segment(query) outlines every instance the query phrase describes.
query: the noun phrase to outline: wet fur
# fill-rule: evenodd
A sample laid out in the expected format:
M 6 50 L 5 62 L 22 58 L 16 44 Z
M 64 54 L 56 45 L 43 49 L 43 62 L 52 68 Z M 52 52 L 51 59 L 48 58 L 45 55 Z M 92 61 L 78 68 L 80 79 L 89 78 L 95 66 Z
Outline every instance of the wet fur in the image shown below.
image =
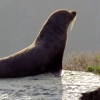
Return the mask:
M 0 59 L 0 78 L 5 78 L 20 77 L 34 75 L 41 74 L 50 71 L 56 73 L 61 73 L 62 67 L 62 60 L 64 51 L 67 38 L 67 30 L 70 23 L 72 22 L 76 15 L 76 13 L 75 11 L 59 10 L 52 13 L 43 26 L 37 37 L 33 43 L 28 47 L 10 56 Z

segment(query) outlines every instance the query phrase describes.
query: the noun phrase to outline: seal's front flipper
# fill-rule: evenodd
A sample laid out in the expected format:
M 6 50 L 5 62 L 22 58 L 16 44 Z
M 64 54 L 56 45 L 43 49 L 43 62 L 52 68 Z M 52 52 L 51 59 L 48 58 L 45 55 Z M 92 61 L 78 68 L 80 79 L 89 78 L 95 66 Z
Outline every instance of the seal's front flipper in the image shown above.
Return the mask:
M 64 75 L 64 71 L 62 70 L 58 70 L 60 71 L 49 71 L 57 77 L 62 77 Z

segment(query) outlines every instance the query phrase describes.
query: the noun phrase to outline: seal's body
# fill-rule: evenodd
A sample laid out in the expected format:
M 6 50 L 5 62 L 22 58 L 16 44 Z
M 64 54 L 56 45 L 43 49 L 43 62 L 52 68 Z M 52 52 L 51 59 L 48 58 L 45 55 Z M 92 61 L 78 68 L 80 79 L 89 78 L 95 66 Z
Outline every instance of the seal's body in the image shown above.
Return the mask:
M 67 38 L 67 30 L 70 23 L 72 22 L 76 15 L 76 12 L 74 11 L 70 12 L 72 11 L 62 10 L 58 10 L 51 14 L 51 15 L 47 20 L 43 26 L 37 37 L 33 43 L 28 47 L 10 56 L 0 59 L 0 78 L 5 78 L 20 77 L 34 75 L 41 74 L 50 71 L 56 73 L 54 72 L 58 72 L 60 73 L 62 69 L 62 62 L 63 54 Z

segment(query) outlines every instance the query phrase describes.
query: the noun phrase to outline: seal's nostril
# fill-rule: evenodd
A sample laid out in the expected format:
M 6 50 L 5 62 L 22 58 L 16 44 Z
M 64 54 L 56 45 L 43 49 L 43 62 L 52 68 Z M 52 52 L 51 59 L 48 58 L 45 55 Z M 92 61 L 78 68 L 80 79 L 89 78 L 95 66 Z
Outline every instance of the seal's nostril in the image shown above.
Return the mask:
M 73 11 L 70 13 L 74 16 L 76 16 L 76 11 Z

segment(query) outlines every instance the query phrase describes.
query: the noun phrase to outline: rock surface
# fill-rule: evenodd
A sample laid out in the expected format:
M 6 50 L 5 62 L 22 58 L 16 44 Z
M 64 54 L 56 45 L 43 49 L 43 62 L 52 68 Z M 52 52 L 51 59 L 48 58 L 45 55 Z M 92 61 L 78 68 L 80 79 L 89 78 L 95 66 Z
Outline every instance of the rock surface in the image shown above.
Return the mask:
M 0 79 L 0 100 L 79 100 L 80 96 L 81 98 L 81 93 L 83 93 L 89 91 L 93 91 L 100 87 L 100 76 L 92 73 L 82 72 L 74 71 L 70 71 L 64 70 L 64 75 L 61 77 L 57 77 L 53 75 L 50 73 L 48 73 L 30 77 L 18 78 Z

